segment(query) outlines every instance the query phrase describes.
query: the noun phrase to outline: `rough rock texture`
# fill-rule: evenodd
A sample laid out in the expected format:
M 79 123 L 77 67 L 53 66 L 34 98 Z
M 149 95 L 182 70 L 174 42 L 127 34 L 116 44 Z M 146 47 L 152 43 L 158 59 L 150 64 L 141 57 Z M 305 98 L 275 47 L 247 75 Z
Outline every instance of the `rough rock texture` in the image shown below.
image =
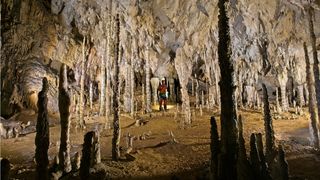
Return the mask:
M 72 89 L 80 89 L 80 83 L 82 52 L 81 44 L 83 37 L 87 37 L 88 41 L 85 46 L 85 57 L 84 88 L 87 93 L 91 81 L 94 85 L 94 89 L 100 91 L 103 84 L 101 66 L 104 59 L 108 62 L 112 55 L 105 52 L 105 40 L 110 46 L 114 33 L 107 30 L 109 25 L 109 13 L 114 16 L 117 12 L 123 16 L 123 28 L 120 33 L 124 54 L 120 63 L 120 72 L 124 72 L 126 59 L 131 58 L 132 45 L 137 50 L 133 61 L 135 74 L 138 84 L 144 83 L 143 68 L 147 55 L 149 60 L 151 75 L 158 77 L 178 77 L 189 81 L 189 70 L 183 75 L 179 74 L 176 64 L 189 67 L 196 72 L 198 79 L 209 81 L 209 89 L 213 95 L 210 99 L 211 103 L 219 100 L 218 94 L 219 70 L 217 63 L 218 21 L 217 0 L 210 1 L 204 0 L 155 0 L 151 1 L 133 0 L 114 0 L 111 12 L 110 1 L 68 0 L 37 1 L 27 0 L 21 1 L 3 0 L 1 8 L 1 80 L 1 116 L 10 116 L 24 108 L 32 108 L 37 110 L 37 94 L 41 89 L 41 77 L 47 77 L 49 84 L 48 100 L 49 112 L 58 112 L 57 96 L 58 78 L 58 72 L 61 62 L 66 64 L 73 70 L 68 73 L 72 78 Z M 265 82 L 267 86 L 281 87 L 281 93 L 283 97 L 287 85 L 286 78 L 292 77 L 295 85 L 301 85 L 305 83 L 305 70 L 301 42 L 306 41 L 308 46 L 311 46 L 306 9 L 309 5 L 309 1 L 299 0 L 278 0 L 265 2 L 253 0 L 233 0 L 228 3 L 233 54 L 233 62 L 237 64 L 243 63 L 240 69 L 242 88 L 250 100 L 251 95 L 250 91 L 261 81 Z M 312 0 L 311 4 L 314 10 L 314 28 L 316 40 L 316 48 L 319 48 L 320 26 L 319 0 Z M 282 97 L 283 106 L 287 106 L 287 98 Z M 93 100 L 97 101 L 99 96 L 96 91 Z M 188 98 L 182 100 L 187 104 Z M 266 74 L 266 77 L 260 77 L 261 74 Z M 183 60 L 182 64 L 175 61 Z M 114 5 L 119 3 L 119 9 Z M 114 72 L 106 73 L 112 76 Z M 112 52 L 112 46 L 108 51 Z M 122 73 L 121 78 L 126 75 Z M 91 77 L 89 72 L 93 72 Z

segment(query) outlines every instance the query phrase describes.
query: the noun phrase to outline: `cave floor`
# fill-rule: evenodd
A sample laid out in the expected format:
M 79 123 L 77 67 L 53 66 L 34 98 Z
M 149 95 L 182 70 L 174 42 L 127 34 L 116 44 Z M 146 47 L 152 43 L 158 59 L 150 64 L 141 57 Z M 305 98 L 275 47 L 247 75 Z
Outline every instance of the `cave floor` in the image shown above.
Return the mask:
M 197 110 L 191 126 L 183 129 L 178 121 L 182 118 L 174 118 L 176 108 L 174 107 L 166 112 L 155 112 L 145 115 L 138 115 L 143 119 L 148 121 L 145 125 L 138 127 L 133 125 L 135 121 L 126 114 L 121 115 L 121 146 L 126 147 L 126 140 L 125 136 L 129 133 L 137 137 L 146 134 L 150 135 L 143 140 L 136 139 L 133 143 L 133 150 L 131 154 L 136 158 L 134 161 L 123 160 L 116 162 L 111 161 L 111 150 L 112 130 L 103 130 L 103 118 L 95 116 L 87 120 L 87 128 L 83 131 L 74 129 L 74 123 L 75 119 L 72 117 L 71 142 L 71 156 L 73 157 L 76 152 L 81 151 L 84 133 L 90 130 L 99 128 L 101 132 L 100 142 L 101 146 L 101 156 L 103 165 L 97 168 L 108 174 L 107 177 L 118 179 L 143 179 L 147 178 L 152 179 L 170 179 L 174 176 L 185 179 L 206 178 L 209 170 L 210 148 L 210 116 L 214 115 L 219 122 L 219 114 L 218 110 L 203 110 L 203 116 Z M 283 144 L 286 152 L 286 157 L 289 164 L 289 171 L 291 179 L 306 179 L 313 180 L 320 178 L 320 153 L 313 150 L 309 144 L 309 128 L 308 115 L 297 116 L 292 112 L 283 114 L 273 121 L 276 135 L 276 141 Z M 31 133 L 14 139 L 1 139 L 1 157 L 5 157 L 9 159 L 12 165 L 12 170 L 10 173 L 10 177 L 18 179 L 34 179 L 35 164 L 34 160 L 35 144 L 34 146 L 35 133 Z M 251 133 L 255 132 L 264 134 L 263 117 L 261 111 L 240 109 L 238 113 L 242 115 L 244 127 L 244 135 L 247 147 L 249 146 L 249 138 Z M 50 117 L 50 123 L 54 124 L 50 129 L 50 142 L 49 157 L 51 163 L 58 151 L 58 142 L 61 133 L 57 114 Z M 37 115 L 29 111 L 24 111 L 15 119 L 18 121 L 31 121 L 35 122 Z M 80 179 L 77 176 L 69 175 L 67 179 Z M 172 131 L 176 142 L 173 142 L 169 132 Z

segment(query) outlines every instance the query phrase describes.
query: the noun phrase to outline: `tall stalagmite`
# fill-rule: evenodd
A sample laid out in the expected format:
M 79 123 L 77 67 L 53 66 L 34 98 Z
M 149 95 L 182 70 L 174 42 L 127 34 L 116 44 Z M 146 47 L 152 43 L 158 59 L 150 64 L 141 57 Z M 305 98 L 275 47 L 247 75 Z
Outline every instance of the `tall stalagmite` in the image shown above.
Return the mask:
M 62 170 L 66 173 L 70 172 L 72 168 L 71 166 L 70 155 L 70 122 L 71 124 L 70 117 L 71 97 L 68 89 L 67 72 L 67 66 L 64 64 L 62 64 L 60 69 L 59 88 L 59 109 L 60 115 L 61 133 L 60 138 L 59 159 L 59 165 L 61 169 Z
M 119 54 L 120 42 L 119 44 L 120 38 L 120 27 L 119 14 L 117 14 L 115 22 L 116 22 L 116 29 L 115 34 L 116 32 L 115 41 L 115 49 L 114 68 L 113 95 L 113 108 L 114 112 L 113 129 L 114 127 L 112 142 L 112 159 L 117 161 L 120 157 L 120 135 L 121 137 L 120 128 L 120 97 L 119 76 Z
M 219 32 L 218 55 L 221 77 L 220 83 L 221 103 L 221 155 L 219 161 L 220 165 L 219 174 L 219 178 L 227 180 L 232 180 L 237 179 L 237 170 L 236 163 L 237 165 L 238 143 L 238 136 L 237 117 L 235 103 L 235 88 L 233 74 L 234 76 L 234 69 L 232 64 L 231 53 L 231 43 L 229 29 L 229 19 L 227 16 L 227 0 L 219 0 L 218 4 L 219 10 L 218 22 Z
M 310 62 L 307 48 L 306 43 L 303 44 L 305 55 L 306 64 L 307 76 L 307 80 L 309 95 L 309 110 L 310 114 L 311 128 L 312 132 L 311 133 L 311 137 L 312 143 L 315 148 L 319 148 L 319 136 L 318 123 L 319 119 L 318 115 L 316 97 L 316 93 L 314 81 L 314 74 L 312 73 L 312 69 L 314 64 L 310 64 Z
M 36 128 L 37 130 L 35 141 L 36 149 L 35 158 L 37 166 L 36 171 L 37 169 L 37 179 L 41 180 L 45 180 L 49 179 L 48 174 L 48 167 L 49 161 L 48 157 L 49 139 L 49 131 L 48 112 L 47 107 L 48 101 L 47 94 L 49 86 L 48 85 L 48 81 L 46 77 L 43 78 L 42 90 L 39 92 L 38 97 L 38 115 Z
M 264 122 L 265 130 L 266 136 L 265 134 L 266 142 L 266 158 L 268 163 L 272 163 L 270 162 L 273 160 L 275 153 L 274 155 L 275 149 L 275 145 L 274 140 L 275 140 L 273 128 L 272 119 L 269 105 L 268 94 L 266 86 L 263 83 L 262 85 L 264 102 Z

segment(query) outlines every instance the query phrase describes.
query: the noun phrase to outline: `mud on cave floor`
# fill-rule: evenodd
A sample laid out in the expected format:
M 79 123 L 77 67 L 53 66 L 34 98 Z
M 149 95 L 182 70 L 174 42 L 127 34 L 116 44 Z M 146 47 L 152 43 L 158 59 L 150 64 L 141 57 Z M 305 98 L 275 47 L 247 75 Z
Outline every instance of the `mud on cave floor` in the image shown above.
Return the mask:
M 101 129 L 101 136 L 100 140 L 102 163 L 104 164 L 97 168 L 105 172 L 109 178 L 122 179 L 169 179 L 176 177 L 183 179 L 194 179 L 198 178 L 203 179 L 208 176 L 210 155 L 210 118 L 213 114 L 219 122 L 219 112 L 216 110 L 203 110 L 203 116 L 197 111 L 190 127 L 182 129 L 179 122 L 180 116 L 175 121 L 174 116 L 176 108 L 172 108 L 166 112 L 155 112 L 150 115 L 138 115 L 143 119 L 148 121 L 145 125 L 138 127 L 132 124 L 136 122 L 126 114 L 121 115 L 121 146 L 126 147 L 126 137 L 127 133 L 138 137 L 144 134 L 148 134 L 145 140 L 134 140 L 133 145 L 134 149 L 132 154 L 136 159 L 133 161 L 123 161 L 115 162 L 111 161 L 111 150 L 112 130 L 103 130 L 104 122 L 103 118 L 95 116 L 87 120 L 87 128 L 83 131 L 76 130 L 74 124 L 75 119 L 72 117 L 72 127 L 70 135 L 71 147 L 71 156 L 73 157 L 77 151 L 81 151 L 83 141 L 83 137 L 86 132 L 97 128 Z M 276 135 L 277 144 L 282 143 L 286 151 L 286 157 L 289 164 L 289 171 L 291 179 L 304 179 L 315 180 L 320 178 L 320 153 L 313 150 L 309 144 L 309 126 L 308 115 L 297 116 L 292 112 L 280 115 L 274 115 L 274 128 Z M 12 169 L 10 173 L 10 178 L 21 179 L 34 179 L 35 175 L 35 164 L 34 160 L 35 146 L 34 144 L 35 132 L 15 139 L 1 139 L 1 156 L 9 159 L 12 165 Z M 248 154 L 249 140 L 250 134 L 254 132 L 260 132 L 264 134 L 263 118 L 261 110 L 247 110 L 243 109 L 238 112 L 243 115 L 244 133 Z M 53 162 L 54 156 L 58 154 L 60 131 L 59 120 L 58 115 L 54 115 L 49 118 L 54 126 L 50 128 L 50 143 L 49 156 L 50 162 Z M 23 115 L 17 116 L 16 121 L 36 121 L 36 115 L 29 112 L 21 112 L 28 115 Z M 169 133 L 171 130 L 177 142 L 168 142 L 172 139 Z M 67 179 L 79 179 L 79 177 L 70 175 Z

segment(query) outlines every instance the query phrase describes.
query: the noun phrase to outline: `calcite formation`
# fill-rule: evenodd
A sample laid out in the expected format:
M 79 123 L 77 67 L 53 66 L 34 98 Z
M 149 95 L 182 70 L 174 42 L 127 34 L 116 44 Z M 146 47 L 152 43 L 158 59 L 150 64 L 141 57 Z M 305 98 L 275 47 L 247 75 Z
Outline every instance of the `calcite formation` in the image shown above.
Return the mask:
M 80 89 L 80 82 L 84 82 L 84 93 L 89 92 L 89 83 L 93 83 L 94 89 L 105 91 L 103 76 L 107 74 L 107 78 L 114 76 L 112 71 L 101 69 L 101 66 L 112 66 L 112 62 L 114 47 L 106 44 L 112 44 L 115 35 L 113 27 L 115 14 L 119 12 L 123 26 L 120 33 L 120 39 L 123 55 L 120 61 L 120 79 L 125 79 L 127 64 L 131 62 L 138 84 L 145 84 L 145 74 L 143 67 L 147 61 L 150 66 L 150 77 L 162 77 L 179 78 L 182 88 L 195 73 L 200 82 L 208 82 L 208 88 L 211 95 L 209 104 L 219 104 L 218 90 L 219 74 L 219 68 L 217 64 L 218 20 L 217 0 L 119 0 L 107 1 L 99 0 L 95 1 L 87 0 L 62 0 L 40 1 L 26 0 L 22 1 L 3 0 L 1 7 L 1 100 L 1 115 L 7 117 L 24 108 L 31 108 L 37 110 L 37 94 L 41 89 L 41 83 L 42 77 L 47 77 L 49 85 L 48 98 L 49 112 L 58 112 L 58 74 L 61 63 L 68 65 L 74 72 L 70 74 L 72 83 L 71 89 Z M 311 43 L 308 28 L 308 14 L 306 10 L 311 6 L 314 10 L 314 26 L 315 36 L 319 42 L 320 32 L 320 0 L 307 1 L 301 0 L 283 0 L 267 1 L 245 0 L 230 0 L 228 7 L 233 52 L 232 57 L 235 64 L 239 65 L 238 80 L 242 88 L 249 95 L 244 95 L 249 104 L 253 101 L 252 92 L 260 88 L 256 85 L 263 82 L 270 88 L 280 87 L 281 105 L 285 111 L 289 103 L 285 95 L 290 78 L 300 94 L 299 103 L 303 103 L 301 92 L 302 87 L 306 82 L 305 67 L 302 42 L 307 42 L 308 49 L 311 56 Z M 85 59 L 85 71 L 81 71 L 81 60 Z M 186 93 L 182 90 L 183 101 L 188 103 Z M 84 36 L 88 40 L 83 51 L 82 46 Z M 184 68 L 184 73 L 180 73 L 178 65 Z M 100 95 L 94 94 L 92 99 L 98 99 Z M 100 112 L 104 114 L 103 105 Z M 80 78 L 83 72 L 85 77 Z M 104 94 L 99 98 L 105 98 Z M 319 48 L 319 43 L 315 46 Z

